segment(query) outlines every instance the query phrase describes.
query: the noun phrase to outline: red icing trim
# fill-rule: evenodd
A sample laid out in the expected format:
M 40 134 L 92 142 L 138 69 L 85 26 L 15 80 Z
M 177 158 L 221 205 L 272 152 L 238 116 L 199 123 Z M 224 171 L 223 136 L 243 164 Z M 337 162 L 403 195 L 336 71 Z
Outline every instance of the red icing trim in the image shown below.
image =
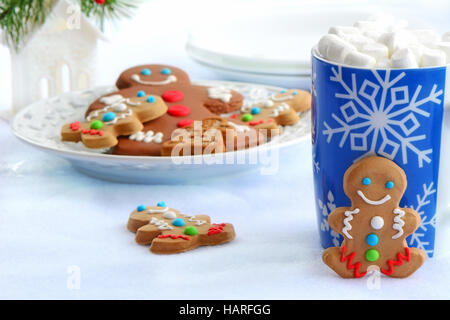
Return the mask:
M 268 123 L 272 123 L 273 121 L 273 119 L 268 119 L 267 121 Z
M 213 226 L 208 229 L 208 236 L 220 233 L 224 230 L 222 229 L 227 225 L 224 223 L 220 223 L 222 224 L 213 224 Z
M 169 234 L 165 234 L 167 235 L 159 235 L 158 238 L 160 239 L 169 238 L 174 239 L 178 239 L 180 238 L 186 240 L 190 240 L 190 237 L 183 235 Z
M 234 119 L 238 118 L 237 117 L 237 114 L 234 114 L 229 117 L 229 118 Z
M 184 94 L 180 91 L 174 90 L 170 90 L 163 93 L 162 98 L 167 102 L 178 102 L 184 99 Z
M 394 268 L 394 266 L 401 266 L 403 263 L 403 261 L 409 262 L 410 260 L 410 249 L 407 247 L 405 247 L 406 256 L 401 253 L 397 253 L 397 259 L 395 260 L 388 259 L 387 263 L 390 269 L 386 270 L 380 267 L 380 271 L 385 274 L 389 276 L 393 274 Z
M 253 126 L 261 124 L 265 123 L 264 122 L 264 120 L 258 120 L 260 121 L 254 120 L 253 120 L 249 122 L 249 125 Z
M 356 278 L 360 278 L 364 276 L 367 272 L 361 273 L 360 274 L 359 269 L 361 266 L 361 262 L 356 262 L 358 263 L 353 264 L 352 260 L 353 260 L 356 254 L 353 252 L 347 256 L 345 256 L 346 246 L 342 246 L 341 250 L 342 252 L 340 261 L 343 262 L 347 261 L 347 269 L 351 270 L 354 269 L 354 277 Z
M 170 107 L 169 108 L 167 112 L 169 115 L 177 117 L 183 117 L 189 115 L 191 111 L 189 107 L 182 105 L 174 105 Z
M 189 119 L 182 119 L 184 120 L 180 120 L 177 125 L 180 129 L 181 128 L 191 125 L 194 121 L 195 120 Z
M 70 129 L 74 130 L 72 131 L 77 131 L 79 130 L 81 126 L 80 127 L 80 123 L 81 122 L 77 121 L 70 124 Z
M 95 135 L 103 136 L 104 132 L 101 130 L 92 129 L 88 130 L 89 129 L 86 129 L 82 130 L 83 135 L 84 134 Z

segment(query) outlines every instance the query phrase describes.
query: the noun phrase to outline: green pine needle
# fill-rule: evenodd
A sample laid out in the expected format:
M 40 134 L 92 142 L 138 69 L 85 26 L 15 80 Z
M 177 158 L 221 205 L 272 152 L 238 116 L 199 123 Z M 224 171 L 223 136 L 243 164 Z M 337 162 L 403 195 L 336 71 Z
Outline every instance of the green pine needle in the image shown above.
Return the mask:
M 0 27 L 3 32 L 3 35 L 8 45 L 18 51 L 25 37 L 35 28 L 42 25 L 53 7 L 58 0 L 0 0 Z M 105 20 L 114 20 L 122 18 L 129 18 L 138 5 L 140 1 L 126 0 L 106 0 L 103 5 L 97 3 L 93 0 L 71 0 L 79 4 L 81 10 L 87 17 L 95 19 L 103 31 Z

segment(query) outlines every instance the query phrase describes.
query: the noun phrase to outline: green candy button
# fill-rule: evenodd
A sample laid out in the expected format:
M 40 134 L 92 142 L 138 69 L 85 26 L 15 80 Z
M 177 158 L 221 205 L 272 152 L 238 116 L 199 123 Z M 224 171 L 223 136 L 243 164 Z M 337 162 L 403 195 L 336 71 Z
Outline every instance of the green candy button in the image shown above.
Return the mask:
M 198 231 L 196 227 L 193 226 L 189 226 L 185 228 L 184 233 L 184 234 L 193 236 L 198 234 Z
M 379 252 L 377 250 L 373 249 L 369 249 L 368 251 L 367 249 L 365 256 L 367 261 L 373 262 L 379 259 Z
M 91 129 L 95 129 L 97 130 L 102 128 L 103 127 L 103 123 L 99 120 L 94 120 L 96 121 L 91 122 L 90 127 Z
M 241 121 L 247 122 L 251 121 L 253 118 L 254 117 L 250 114 L 244 114 L 241 119 L 243 120 Z

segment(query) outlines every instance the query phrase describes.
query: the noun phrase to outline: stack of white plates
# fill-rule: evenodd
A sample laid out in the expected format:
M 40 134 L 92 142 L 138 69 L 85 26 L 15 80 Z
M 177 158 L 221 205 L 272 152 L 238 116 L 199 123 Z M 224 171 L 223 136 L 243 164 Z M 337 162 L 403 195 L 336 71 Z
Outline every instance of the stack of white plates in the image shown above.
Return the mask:
M 309 88 L 311 71 L 310 54 L 311 49 L 321 36 L 328 32 L 329 26 L 338 25 L 348 25 L 355 21 L 367 18 L 372 12 L 368 9 L 344 9 L 319 6 L 305 6 L 300 5 L 290 8 L 270 9 L 270 14 L 265 10 L 243 14 L 236 11 L 232 13 L 225 11 L 214 17 L 214 21 L 207 21 L 192 30 L 186 47 L 188 54 L 197 62 L 219 73 L 221 78 L 232 80 L 261 83 L 296 88 Z

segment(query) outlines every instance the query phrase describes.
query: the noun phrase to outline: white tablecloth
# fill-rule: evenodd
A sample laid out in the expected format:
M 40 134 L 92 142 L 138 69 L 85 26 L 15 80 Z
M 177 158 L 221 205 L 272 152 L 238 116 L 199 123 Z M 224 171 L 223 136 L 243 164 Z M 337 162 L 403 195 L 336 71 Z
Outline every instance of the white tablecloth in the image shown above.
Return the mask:
M 6 122 L 0 120 L 0 144 L 2 148 L 0 161 L 0 298 L 51 298 L 74 299 L 84 298 L 211 299 L 228 299 L 371 298 L 390 299 L 449 298 L 450 272 L 450 216 L 441 216 L 438 225 L 438 253 L 410 278 L 401 280 L 382 277 L 379 282 L 372 278 L 360 280 L 342 280 L 322 263 L 315 212 L 312 178 L 310 142 L 292 147 L 286 157 L 281 160 L 278 175 L 262 176 L 255 172 L 193 185 L 131 185 L 110 183 L 89 178 L 72 169 L 67 162 L 38 151 L 20 142 L 12 135 Z M 143 203 L 151 204 L 163 200 L 170 206 L 192 214 L 209 214 L 218 222 L 233 222 L 237 233 L 236 241 L 217 247 L 205 247 L 183 254 L 164 256 L 151 254 L 146 247 L 135 244 L 133 235 L 125 229 L 129 213 L 137 205 Z M 119 71 L 132 63 L 159 61 L 184 66 L 195 79 L 213 79 L 213 74 L 193 64 L 183 54 L 183 35 L 172 32 L 171 42 L 164 36 L 152 38 L 155 49 L 144 56 L 140 47 L 124 47 L 117 39 L 103 46 L 102 53 L 113 55 L 101 62 L 103 83 L 111 83 Z M 1 93 L 3 106 L 7 105 L 8 87 L 2 86 Z M 126 28 L 117 35 L 123 42 L 127 33 Z M 112 60 L 116 61 L 113 68 L 107 66 Z M 0 51 L 0 58 L 5 58 L 5 51 Z M 6 77 L 2 76 L 2 83 L 6 83 Z

